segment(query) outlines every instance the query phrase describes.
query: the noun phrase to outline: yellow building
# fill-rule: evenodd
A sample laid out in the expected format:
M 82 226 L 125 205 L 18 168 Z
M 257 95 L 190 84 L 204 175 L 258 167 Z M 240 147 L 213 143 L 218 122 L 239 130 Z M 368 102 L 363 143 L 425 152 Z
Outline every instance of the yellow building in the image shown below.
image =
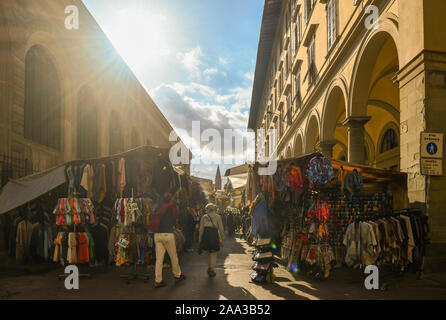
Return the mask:
M 7 166 L 14 177 L 40 171 L 71 160 L 106 156 L 147 144 L 162 147 L 170 147 L 169 136 L 172 128 L 130 69 L 119 55 L 81 1 L 49 0 L 1 0 L 0 8 L 0 171 Z M 79 11 L 79 29 L 70 30 L 66 28 L 65 21 L 68 15 L 64 11 L 68 5 L 75 5 Z
M 428 0 L 265 0 L 249 121 L 249 129 L 276 128 L 278 132 L 277 154 L 280 159 L 299 156 L 317 150 L 336 159 L 392 170 L 397 170 L 408 173 L 408 194 L 410 202 L 427 204 L 431 233 L 431 243 L 426 261 L 427 269 L 432 270 L 446 265 L 446 204 L 445 177 L 428 177 L 421 175 L 420 154 L 421 132 L 445 133 L 446 77 L 446 21 L 442 16 L 446 10 L 446 1 Z M 373 25 L 375 11 L 378 22 Z

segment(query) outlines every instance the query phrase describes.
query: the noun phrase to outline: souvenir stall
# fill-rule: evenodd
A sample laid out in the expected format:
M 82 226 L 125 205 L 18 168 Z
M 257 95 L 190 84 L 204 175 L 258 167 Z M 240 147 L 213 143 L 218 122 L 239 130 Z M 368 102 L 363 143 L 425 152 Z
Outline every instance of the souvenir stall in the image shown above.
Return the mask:
M 327 279 L 335 268 L 343 267 L 358 268 L 373 264 L 380 266 L 387 266 L 400 271 L 407 270 L 420 271 L 428 235 L 427 218 L 420 213 L 409 210 L 406 184 L 407 178 L 405 174 L 359 166 L 328 159 L 319 154 L 312 154 L 301 158 L 279 161 L 276 173 L 272 176 L 259 176 L 255 177 L 259 182 L 259 188 L 267 201 L 273 232 L 273 245 L 277 246 L 282 262 L 293 272 L 301 272 L 322 279 Z
M 145 146 L 120 154 L 104 158 L 74 161 L 38 174 L 13 181 L 3 188 L 0 197 L 0 213 L 7 218 L 7 244 L 11 255 L 17 256 L 17 261 L 26 263 L 35 259 L 55 262 L 65 265 L 69 263 L 80 263 L 86 266 L 125 265 L 146 265 L 154 262 L 153 238 L 146 228 L 159 203 L 161 196 L 168 192 L 174 193 L 178 188 L 184 193 L 176 198 L 179 203 L 191 202 L 194 195 L 190 179 L 185 173 L 180 176 L 169 162 L 169 150 Z M 126 255 L 119 249 L 125 241 L 119 242 L 121 233 L 133 234 L 128 244 L 137 249 Z M 176 234 L 177 246 L 180 252 L 184 241 L 183 233 L 178 230 Z
M 78 194 L 92 200 L 96 208 L 93 213 L 99 215 L 98 221 L 91 225 L 92 239 L 95 244 L 95 250 L 99 253 L 95 262 L 107 263 L 127 270 L 129 274 L 121 276 L 129 281 L 138 278 L 142 279 L 146 282 L 148 278 L 146 271 L 149 264 L 153 264 L 155 255 L 153 234 L 149 231 L 148 226 L 160 203 L 162 197 L 168 193 L 176 193 L 176 202 L 187 201 L 188 182 L 187 177 L 182 177 L 169 161 L 168 156 L 169 150 L 152 147 L 142 147 L 125 153 L 106 158 L 72 162 L 67 165 L 68 194 Z M 178 229 L 175 234 L 177 241 L 177 248 L 180 252 L 184 243 L 184 237 Z M 184 191 L 181 198 L 178 191 Z

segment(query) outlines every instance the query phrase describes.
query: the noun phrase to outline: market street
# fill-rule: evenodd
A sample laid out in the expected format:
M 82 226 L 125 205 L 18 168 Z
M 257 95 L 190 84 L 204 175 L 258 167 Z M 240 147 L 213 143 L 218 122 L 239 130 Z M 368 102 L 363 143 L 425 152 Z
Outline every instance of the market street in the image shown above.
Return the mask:
M 276 299 L 280 300 L 359 299 L 446 299 L 446 288 L 435 281 L 427 280 L 416 280 L 416 275 L 406 273 L 401 281 L 391 284 L 387 291 L 366 291 L 363 286 L 360 273 L 345 269 L 333 272 L 332 278 L 324 282 L 315 281 L 307 277 L 301 276 L 294 277 L 282 267 L 275 269 L 276 283 L 259 286 L 251 282 L 249 276 L 252 264 L 251 255 L 254 249 L 238 236 L 234 239 L 227 237 L 223 249 L 218 255 L 217 266 L 217 276 L 212 279 L 206 275 L 207 257 L 196 253 L 184 253 L 180 258 L 180 263 L 183 271 L 187 278 L 185 282 L 175 286 L 169 269 L 165 269 L 164 276 L 167 286 L 159 289 L 153 289 L 153 273 L 149 282 L 145 284 L 142 280 L 135 280 L 128 284 L 118 276 L 123 273 L 122 269 L 118 271 L 92 273 L 92 279 L 80 278 L 80 289 L 71 291 L 64 289 L 64 281 L 58 280 L 57 275 L 61 273 L 62 269 L 40 275 L 0 278 L 0 299 L 55 299 L 59 300 L 68 299 L 118 299 L 201 300 L 227 299 L 231 300 Z

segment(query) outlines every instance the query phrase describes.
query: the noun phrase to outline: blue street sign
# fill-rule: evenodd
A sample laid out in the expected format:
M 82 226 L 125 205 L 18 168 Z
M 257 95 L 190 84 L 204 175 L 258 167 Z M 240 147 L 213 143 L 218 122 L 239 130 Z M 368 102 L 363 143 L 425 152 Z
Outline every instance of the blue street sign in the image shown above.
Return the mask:
M 427 152 L 431 155 L 435 155 L 438 151 L 438 146 L 434 143 L 432 142 L 427 145 Z

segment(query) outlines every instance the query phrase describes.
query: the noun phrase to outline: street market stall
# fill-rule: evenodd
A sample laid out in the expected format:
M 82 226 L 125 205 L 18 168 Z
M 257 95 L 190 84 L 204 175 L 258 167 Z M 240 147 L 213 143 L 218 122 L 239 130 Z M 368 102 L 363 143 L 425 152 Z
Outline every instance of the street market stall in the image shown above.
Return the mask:
M 255 165 L 250 172 L 247 185 L 251 194 L 260 194 L 264 197 L 268 211 L 268 221 L 276 253 L 291 272 L 301 272 L 323 279 L 328 278 L 334 268 L 344 267 L 353 268 L 363 268 L 368 265 L 391 266 L 397 271 L 410 270 L 420 272 L 428 234 L 427 217 L 408 209 L 406 174 L 354 165 L 326 158 L 317 153 L 298 158 L 279 161 L 275 175 L 265 176 L 258 176 L 259 163 Z M 257 204 L 253 201 L 251 209 Z
M 57 262 L 63 265 L 76 263 L 91 266 L 104 265 L 131 266 L 152 264 L 154 255 L 153 234 L 148 231 L 148 226 L 160 202 L 161 197 L 167 193 L 175 194 L 175 202 L 180 210 L 194 204 L 201 197 L 201 193 L 193 188 L 192 181 L 184 172 L 172 166 L 168 157 L 170 150 L 146 146 L 113 156 L 95 159 L 74 161 L 39 174 L 12 181 L 3 188 L 0 194 L 0 211 L 8 222 L 2 226 L 8 230 L 8 247 L 10 255 L 16 256 L 17 262 L 22 263 L 36 262 L 36 255 L 40 260 Z M 177 249 L 181 253 L 184 243 L 184 236 L 181 230 L 175 230 Z

